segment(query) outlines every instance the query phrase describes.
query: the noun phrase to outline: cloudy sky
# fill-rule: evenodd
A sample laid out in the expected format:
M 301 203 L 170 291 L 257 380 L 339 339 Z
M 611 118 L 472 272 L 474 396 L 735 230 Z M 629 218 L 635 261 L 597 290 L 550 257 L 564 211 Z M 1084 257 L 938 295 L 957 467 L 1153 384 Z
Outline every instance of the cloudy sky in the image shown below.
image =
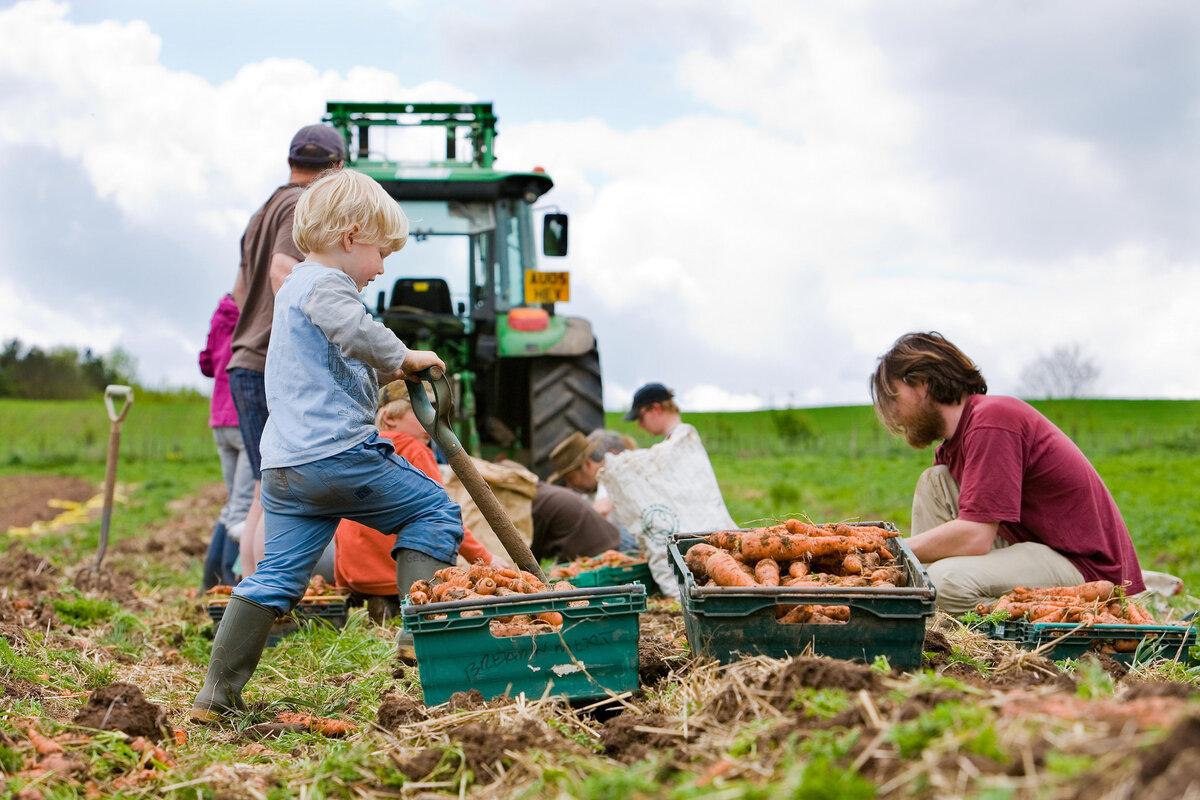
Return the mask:
M 319 119 L 326 99 L 492 99 L 500 116 L 499 167 L 545 166 L 558 184 L 547 200 L 572 213 L 572 255 L 542 267 L 571 270 L 573 298 L 561 311 L 593 319 L 601 346 L 608 405 L 619 406 L 642 381 L 661 380 L 678 389 L 687 408 L 863 402 L 874 358 L 905 330 L 939 329 L 977 359 L 996 392 L 1015 391 L 1022 366 L 1055 346 L 1078 341 L 1103 369 L 1097 391 L 1109 396 L 1200 396 L 1200 91 L 1200 5 L 1174 2 L 985 2 L 831 3 L 611 0 L 426 3 L 415 0 L 362 0 L 350 6 L 271 0 L 187 2 L 0 2 L 0 337 L 131 350 L 149 383 L 204 386 L 194 366 L 214 303 L 232 284 L 245 219 L 286 176 L 286 145 L 296 128 Z

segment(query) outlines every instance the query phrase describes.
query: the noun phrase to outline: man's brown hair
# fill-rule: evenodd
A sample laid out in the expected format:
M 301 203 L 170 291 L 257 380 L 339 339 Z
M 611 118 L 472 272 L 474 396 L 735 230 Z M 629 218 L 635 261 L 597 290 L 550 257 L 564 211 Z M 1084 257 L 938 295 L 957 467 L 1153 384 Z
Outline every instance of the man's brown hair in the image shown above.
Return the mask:
M 976 364 L 956 346 L 938 332 L 913 332 L 901 336 L 886 353 L 881 356 L 870 381 L 870 392 L 878 417 L 890 428 L 888 409 L 896 394 L 891 382 L 900 381 L 912 385 L 922 383 L 926 385 L 929 397 L 939 403 L 950 405 L 958 404 L 966 395 L 987 393 L 987 384 Z

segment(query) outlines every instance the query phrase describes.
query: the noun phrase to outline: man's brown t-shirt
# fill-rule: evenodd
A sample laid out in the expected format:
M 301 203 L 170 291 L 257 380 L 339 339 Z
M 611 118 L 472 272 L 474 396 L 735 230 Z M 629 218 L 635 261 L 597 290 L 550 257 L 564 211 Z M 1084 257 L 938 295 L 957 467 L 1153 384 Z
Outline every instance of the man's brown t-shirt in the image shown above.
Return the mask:
M 281 253 L 301 261 L 305 258 L 292 239 L 293 217 L 296 203 L 304 188 L 297 184 L 288 184 L 278 188 L 250 220 L 241 240 L 241 262 L 233 296 L 241 312 L 232 338 L 232 354 L 227 369 L 241 368 L 264 372 L 273 316 L 275 294 L 270 282 L 270 264 L 274 254 Z

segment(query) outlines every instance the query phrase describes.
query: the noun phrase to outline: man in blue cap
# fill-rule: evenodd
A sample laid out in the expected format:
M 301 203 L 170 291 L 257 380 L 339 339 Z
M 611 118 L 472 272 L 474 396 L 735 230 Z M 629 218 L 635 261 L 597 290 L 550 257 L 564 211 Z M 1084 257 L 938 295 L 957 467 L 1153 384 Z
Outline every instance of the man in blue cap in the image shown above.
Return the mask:
M 648 383 L 637 390 L 634 395 L 630 411 L 625 416 L 625 420 L 637 422 L 638 426 L 652 435 L 664 437 L 667 441 L 682 436 L 695 429 L 690 425 L 682 422 L 680 409 L 675 402 L 673 392 L 661 383 Z

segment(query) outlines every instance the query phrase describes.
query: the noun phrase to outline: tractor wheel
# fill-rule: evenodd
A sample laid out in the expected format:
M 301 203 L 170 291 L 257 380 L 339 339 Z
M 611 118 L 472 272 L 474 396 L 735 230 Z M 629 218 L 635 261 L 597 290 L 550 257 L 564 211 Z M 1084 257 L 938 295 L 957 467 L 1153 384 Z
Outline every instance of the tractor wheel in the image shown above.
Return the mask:
M 535 359 L 530 365 L 529 381 L 530 391 L 530 456 L 532 469 L 543 479 L 551 473 L 550 454 L 554 447 L 574 431 L 580 431 L 586 434 L 604 425 L 604 415 L 602 403 L 602 386 L 598 351 L 594 350 L 579 356 Z

